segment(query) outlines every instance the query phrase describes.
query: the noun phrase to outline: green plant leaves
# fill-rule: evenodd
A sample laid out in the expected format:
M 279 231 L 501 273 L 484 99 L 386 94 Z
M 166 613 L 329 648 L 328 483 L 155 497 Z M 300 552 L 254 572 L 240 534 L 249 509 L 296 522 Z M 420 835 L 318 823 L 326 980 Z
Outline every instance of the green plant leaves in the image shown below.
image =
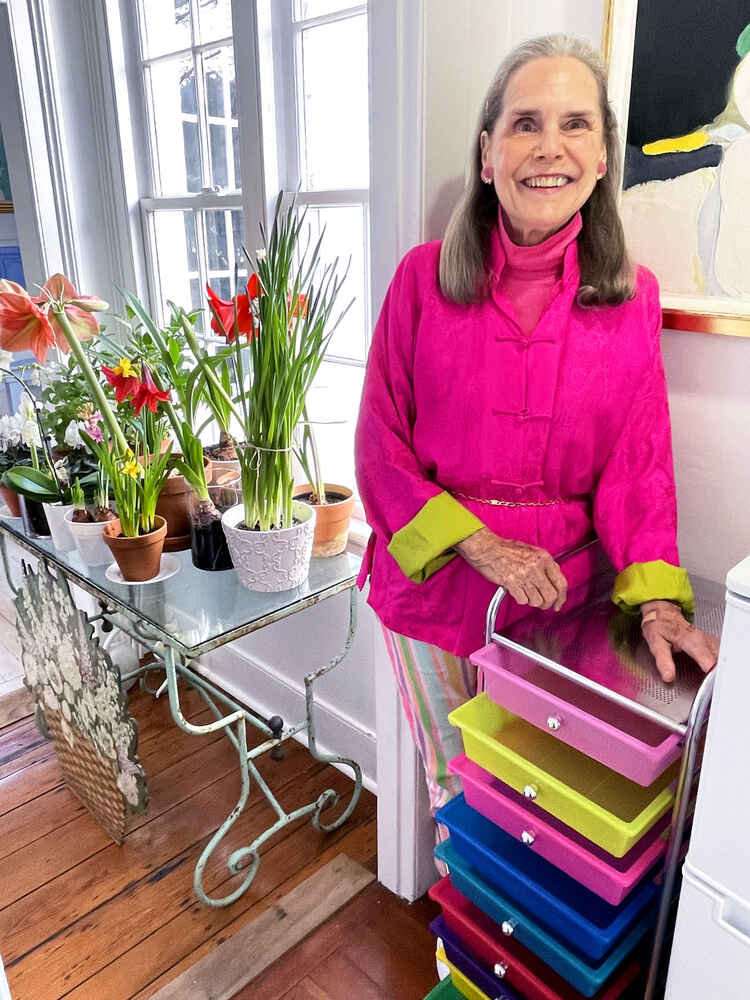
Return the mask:
M 53 477 L 39 469 L 23 466 L 14 466 L 5 472 L 2 483 L 19 494 L 39 502 L 55 503 L 62 499 Z

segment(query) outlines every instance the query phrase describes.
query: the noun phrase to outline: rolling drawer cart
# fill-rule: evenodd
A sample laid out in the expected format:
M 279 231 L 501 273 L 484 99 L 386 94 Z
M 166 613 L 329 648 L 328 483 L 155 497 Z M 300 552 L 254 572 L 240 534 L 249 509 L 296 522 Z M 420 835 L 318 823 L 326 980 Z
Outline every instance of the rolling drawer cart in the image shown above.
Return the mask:
M 499 587 L 487 609 L 485 646 L 471 657 L 478 668 L 478 695 L 448 717 L 462 730 L 465 752 L 448 765 L 463 778 L 464 795 L 443 806 L 438 819 L 450 829 L 451 839 L 436 848 L 436 856 L 448 864 L 451 875 L 431 891 L 452 928 L 496 976 L 503 988 L 532 989 L 532 996 L 566 997 L 572 986 L 577 996 L 621 996 L 629 955 L 652 933 L 644 1000 L 657 1000 L 669 944 L 668 929 L 715 675 L 706 674 L 685 654 L 676 654 L 677 677 L 671 685 L 661 682 L 640 629 L 640 617 L 620 612 L 609 599 L 615 572 L 603 557 L 596 538 L 558 558 L 587 582 L 569 595 L 569 612 L 534 611 L 498 633 L 495 622 L 507 592 Z M 721 635 L 724 610 L 724 587 L 691 576 L 696 602 L 695 625 Z

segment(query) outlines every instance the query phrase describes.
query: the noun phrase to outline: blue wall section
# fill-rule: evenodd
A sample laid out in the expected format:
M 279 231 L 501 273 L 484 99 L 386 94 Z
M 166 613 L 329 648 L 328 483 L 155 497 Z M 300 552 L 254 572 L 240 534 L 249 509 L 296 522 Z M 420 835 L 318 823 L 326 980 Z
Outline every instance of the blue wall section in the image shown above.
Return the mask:
M 4 278 L 15 282 L 24 286 L 24 278 L 20 250 L 18 246 L 0 246 L 0 279 Z

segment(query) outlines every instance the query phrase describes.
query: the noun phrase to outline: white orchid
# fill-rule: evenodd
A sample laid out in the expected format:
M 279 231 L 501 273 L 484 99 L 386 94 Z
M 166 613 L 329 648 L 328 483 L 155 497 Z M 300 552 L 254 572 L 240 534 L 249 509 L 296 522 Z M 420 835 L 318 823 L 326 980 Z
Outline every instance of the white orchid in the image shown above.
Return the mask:
M 65 444 L 72 449 L 83 448 L 84 442 L 80 434 L 80 429 L 86 426 L 81 422 L 73 420 L 68 424 L 65 432 L 64 439 Z

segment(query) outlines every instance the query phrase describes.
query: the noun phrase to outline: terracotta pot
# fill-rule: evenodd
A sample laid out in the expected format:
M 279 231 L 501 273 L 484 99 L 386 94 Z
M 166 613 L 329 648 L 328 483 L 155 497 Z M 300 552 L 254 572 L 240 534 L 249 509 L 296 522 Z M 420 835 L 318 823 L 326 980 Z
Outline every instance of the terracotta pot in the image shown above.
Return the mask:
M 19 496 L 15 491 L 8 487 L 0 484 L 0 494 L 3 498 L 9 509 L 11 516 L 20 517 L 21 513 L 19 501 Z
M 323 505 L 315 505 L 305 498 L 304 502 L 310 505 L 316 511 L 316 521 L 312 553 L 312 557 L 329 557 L 337 555 L 344 551 L 348 540 L 349 526 L 354 504 L 352 490 L 337 484 L 325 484 L 326 492 L 343 497 Z M 299 499 L 311 494 L 313 487 L 307 483 L 294 487 L 294 497 Z
M 113 555 L 125 580 L 141 582 L 151 579 L 159 573 L 161 557 L 167 532 L 167 526 L 164 517 L 156 516 L 156 529 L 147 534 L 134 537 L 126 537 L 121 534 L 121 527 L 119 518 L 106 522 L 103 528 L 103 538 Z
M 156 513 L 167 521 L 167 535 L 163 550 L 168 552 L 186 550 L 191 547 L 190 526 L 189 514 L 192 489 L 183 476 L 177 475 L 167 479 L 157 501 Z M 211 480 L 211 460 L 204 456 L 204 461 L 207 482 Z

